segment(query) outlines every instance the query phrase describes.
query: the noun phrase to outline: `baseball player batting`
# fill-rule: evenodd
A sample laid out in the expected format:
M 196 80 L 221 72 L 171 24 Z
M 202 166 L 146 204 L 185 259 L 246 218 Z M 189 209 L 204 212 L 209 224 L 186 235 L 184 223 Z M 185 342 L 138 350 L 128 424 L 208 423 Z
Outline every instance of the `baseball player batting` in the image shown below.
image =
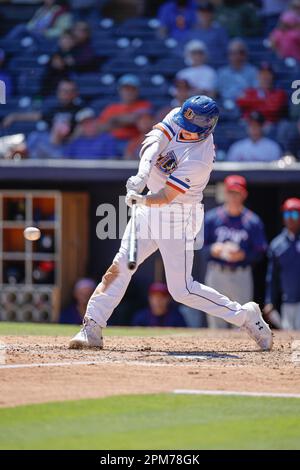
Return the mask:
M 89 301 L 81 330 L 70 342 L 69 348 L 103 347 L 102 329 L 106 327 L 107 321 L 123 296 L 134 272 L 143 261 L 158 249 L 162 256 L 169 291 L 175 300 L 186 305 L 223 319 L 232 324 L 244 328 L 262 350 L 270 350 L 272 346 L 272 335 L 269 327 L 263 319 L 258 305 L 252 301 L 243 305 L 231 300 L 217 291 L 194 280 L 192 276 L 193 252 L 189 242 L 195 238 L 203 223 L 203 192 L 209 180 L 215 158 L 213 133 L 219 117 L 219 112 L 216 102 L 207 96 L 194 96 L 185 101 L 181 108 L 175 108 L 147 134 L 140 152 L 140 161 L 138 173 L 127 180 L 127 189 L 126 202 L 128 206 L 136 205 L 135 218 L 137 229 L 144 231 L 142 236 L 138 235 L 137 246 L 137 259 L 135 269 L 128 269 L 128 262 L 131 221 L 129 221 L 122 240 L 120 249 Z M 150 189 L 147 195 L 141 194 L 146 186 Z M 164 236 L 169 228 L 170 236 Z M 145 237 L 145 230 L 149 232 Z

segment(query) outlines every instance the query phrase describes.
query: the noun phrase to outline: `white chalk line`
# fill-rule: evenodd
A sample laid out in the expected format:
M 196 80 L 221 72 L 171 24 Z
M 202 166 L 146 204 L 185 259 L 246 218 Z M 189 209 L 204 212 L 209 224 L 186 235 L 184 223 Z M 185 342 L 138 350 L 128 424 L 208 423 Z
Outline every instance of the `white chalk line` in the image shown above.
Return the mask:
M 281 393 L 265 392 L 241 392 L 237 391 L 209 390 L 203 390 L 181 389 L 176 389 L 171 393 L 179 395 L 202 395 L 225 396 L 236 396 L 259 397 L 263 397 L 286 398 L 300 398 L 300 394 Z
M 170 364 L 164 363 L 155 363 L 143 361 L 135 361 L 109 360 L 99 361 L 92 360 L 88 361 L 83 361 L 61 362 L 42 363 L 20 364 L 10 364 L 0 365 L 0 370 L 7 369 L 22 369 L 29 368 L 52 367 L 65 367 L 87 365 L 112 365 L 116 364 L 129 365 L 136 365 L 152 367 L 163 367 L 174 366 L 174 364 L 168 363 Z M 184 365 L 189 365 L 188 363 Z

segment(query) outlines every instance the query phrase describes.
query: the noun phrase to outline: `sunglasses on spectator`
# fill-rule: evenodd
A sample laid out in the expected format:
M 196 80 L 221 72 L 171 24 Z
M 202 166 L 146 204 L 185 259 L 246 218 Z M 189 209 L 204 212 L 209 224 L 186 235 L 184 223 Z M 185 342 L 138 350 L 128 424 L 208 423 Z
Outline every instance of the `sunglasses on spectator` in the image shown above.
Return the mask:
M 291 219 L 295 221 L 299 220 L 300 216 L 300 212 L 295 210 L 291 210 L 293 211 L 285 211 L 283 212 L 283 216 L 284 220 Z

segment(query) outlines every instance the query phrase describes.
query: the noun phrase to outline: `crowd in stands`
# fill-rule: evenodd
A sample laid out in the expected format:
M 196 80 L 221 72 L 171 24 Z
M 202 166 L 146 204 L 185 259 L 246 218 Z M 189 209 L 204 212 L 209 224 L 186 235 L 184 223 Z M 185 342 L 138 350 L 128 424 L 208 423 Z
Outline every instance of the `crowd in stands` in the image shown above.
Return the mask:
M 298 78 L 300 69 L 300 0 L 283 1 L 279 0 L 174 0 L 156 2 L 156 18 L 141 16 L 127 19 L 121 23 L 104 16 L 105 8 L 110 2 L 95 0 L 86 1 L 44 0 L 28 18 L 18 18 L 0 37 L 0 78 L 6 85 L 6 105 L 0 108 L 0 138 L 7 135 L 24 134 L 26 145 L 24 155 L 28 158 L 53 158 L 98 159 L 115 158 L 136 159 L 143 136 L 175 106 L 180 106 L 190 95 L 205 94 L 216 99 L 221 109 L 221 117 L 215 133 L 218 160 L 243 161 L 274 161 L 289 153 L 300 159 L 300 110 L 291 102 L 292 82 Z M 151 7 L 150 2 L 143 1 L 144 15 Z M 7 14 L 7 8 L 0 10 L 2 18 Z

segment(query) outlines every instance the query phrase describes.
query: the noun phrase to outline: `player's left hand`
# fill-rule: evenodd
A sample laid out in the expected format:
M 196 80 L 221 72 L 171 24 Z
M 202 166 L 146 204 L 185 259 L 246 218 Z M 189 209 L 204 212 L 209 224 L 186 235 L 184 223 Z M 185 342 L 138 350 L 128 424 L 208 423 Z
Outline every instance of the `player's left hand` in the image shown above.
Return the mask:
M 146 185 L 145 177 L 144 179 L 141 175 L 137 174 L 138 175 L 132 176 L 127 180 L 126 187 L 127 191 L 133 191 L 137 193 L 142 193 Z
M 241 250 L 235 251 L 230 252 L 230 253 L 227 258 L 229 262 L 240 262 L 244 260 L 246 256 L 245 252 L 244 251 L 240 249 Z
M 126 196 L 125 199 L 125 203 L 130 207 L 132 207 L 133 203 L 134 200 L 136 204 L 137 205 L 145 205 L 145 196 L 143 196 L 139 194 L 134 191 L 129 191 Z

